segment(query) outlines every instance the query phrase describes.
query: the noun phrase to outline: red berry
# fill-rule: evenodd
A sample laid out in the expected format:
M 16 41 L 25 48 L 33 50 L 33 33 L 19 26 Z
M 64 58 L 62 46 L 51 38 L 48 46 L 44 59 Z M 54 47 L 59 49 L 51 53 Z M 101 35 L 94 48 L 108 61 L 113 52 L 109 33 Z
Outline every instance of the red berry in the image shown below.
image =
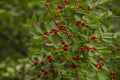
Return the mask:
M 92 40 L 96 40 L 97 39 L 96 36 L 92 36 L 91 38 Z
M 36 66 L 40 63 L 38 61 L 34 61 L 34 66 Z
M 58 5 L 57 8 L 61 10 L 62 9 L 64 8 L 63 5 Z
M 51 31 L 51 33 L 54 32 L 54 34 L 58 34 L 59 31 L 58 30 L 53 28 Z
M 68 4 L 69 2 L 69 0 L 64 0 L 64 3 Z
M 92 47 L 92 49 L 94 52 L 98 50 L 97 49 L 96 47 Z
M 80 56 L 75 56 L 74 55 L 73 60 L 80 60 Z
M 58 27 L 62 30 L 65 30 L 66 32 L 67 28 L 63 25 L 61 25 Z
M 116 77 L 116 73 L 115 72 L 111 72 L 111 74 L 110 72 L 111 78 L 115 79 Z
M 100 66 L 98 62 L 96 65 L 96 67 L 99 67 Z
M 68 51 L 69 49 L 70 48 L 66 47 L 65 46 L 64 51 Z
M 116 75 L 114 75 L 110 76 L 114 79 L 116 78 Z
M 39 74 L 38 72 L 36 75 L 37 78 L 40 78 L 41 76 L 40 72 Z
M 48 55 L 47 58 L 48 59 L 52 58 L 52 56 L 50 55 Z
M 44 62 L 42 61 L 39 63 L 42 65 L 44 65 Z
M 47 75 L 48 74 L 48 70 L 43 70 L 44 75 Z
M 86 48 L 89 52 L 90 50 L 90 46 L 86 46 Z
M 62 41 L 61 44 L 64 45 L 65 43 L 66 42 Z
M 50 71 L 53 71 L 51 72 L 55 73 L 55 69 L 53 68 L 51 68 Z
M 49 62 L 51 63 L 53 60 L 52 58 L 49 58 L 48 61 Z
M 44 32 L 45 37 L 46 36 L 49 36 L 49 32 Z
M 120 48 L 117 48 L 118 51 L 120 51 Z
M 98 63 L 97 62 L 96 67 L 98 67 L 102 68 L 104 65 L 104 63 Z
M 88 11 L 92 10 L 92 9 L 89 5 L 88 10 Z
M 50 68 L 50 72 L 51 70 L 54 74 L 55 72 L 55 70 L 53 64 Z
M 70 65 L 72 69 L 75 69 L 76 67 L 77 66 L 73 63 L 70 64 L 72 65 Z
M 100 67 L 104 66 L 104 63 L 99 63 L 99 67 Z
M 59 14 L 55 14 L 55 16 L 53 17 L 58 18 L 59 16 Z
M 110 72 L 110 75 L 116 75 L 116 73 L 114 72 Z
M 102 61 L 105 59 L 103 57 L 99 57 L 99 60 Z
M 51 0 L 46 0 L 47 3 L 51 2 Z
M 64 47 L 69 47 L 69 44 L 64 44 Z
M 83 47 L 79 49 L 82 50 L 80 51 L 84 53 L 85 51 Z
M 81 26 L 81 21 L 77 21 L 76 24 L 76 26 Z

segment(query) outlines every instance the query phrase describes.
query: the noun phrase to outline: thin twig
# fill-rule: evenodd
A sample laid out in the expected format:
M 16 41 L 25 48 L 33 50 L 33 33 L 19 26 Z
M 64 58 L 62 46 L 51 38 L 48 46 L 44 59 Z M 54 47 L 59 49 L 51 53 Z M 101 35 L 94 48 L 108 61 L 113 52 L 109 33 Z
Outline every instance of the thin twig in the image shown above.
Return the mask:
M 46 6 L 49 12 L 52 17 L 54 22 L 56 22 L 55 18 L 54 18 L 53 14 L 50 9 L 47 3 Z
M 64 2 L 63 3 L 64 9 L 64 13 L 67 23 L 67 25 L 69 25 L 68 22 L 67 13 L 66 15 L 66 10 Z

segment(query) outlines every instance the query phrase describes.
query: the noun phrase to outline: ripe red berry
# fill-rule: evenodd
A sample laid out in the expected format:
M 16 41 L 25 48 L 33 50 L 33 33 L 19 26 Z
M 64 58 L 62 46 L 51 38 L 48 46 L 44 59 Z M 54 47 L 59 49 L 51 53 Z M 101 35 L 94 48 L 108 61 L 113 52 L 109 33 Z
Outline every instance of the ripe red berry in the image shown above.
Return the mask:
M 51 2 L 51 0 L 46 0 L 47 3 Z
M 114 72 L 110 72 L 110 75 L 116 75 L 116 73 Z
M 53 68 L 51 68 L 50 71 L 53 71 L 51 72 L 55 73 L 55 69 Z
M 99 67 L 99 63 L 98 63 L 94 66 Z
M 69 47 L 69 44 L 64 44 L 64 47 Z
M 96 67 L 98 67 L 102 68 L 104 65 L 104 63 L 100 62 L 102 63 L 98 63 L 97 62 Z
M 54 74 L 55 72 L 55 70 L 53 64 L 50 68 L 50 72 L 51 70 Z
M 90 46 L 86 46 L 87 51 L 90 51 Z
M 91 38 L 92 40 L 96 40 L 97 39 L 96 36 L 92 36 Z
M 88 11 L 92 10 L 92 9 L 89 5 L 88 10 Z
M 114 75 L 110 76 L 114 79 L 116 78 L 116 75 Z
M 99 63 L 99 66 L 100 68 L 104 66 L 104 63 Z
M 43 70 L 44 75 L 47 75 L 48 74 L 48 70 Z
M 102 61 L 105 59 L 103 57 L 99 57 L 99 60 Z
M 80 56 L 75 56 L 74 55 L 73 60 L 80 60 Z
M 57 8 L 61 10 L 64 8 L 63 5 L 58 5 Z
M 48 61 L 49 62 L 51 63 L 53 60 L 52 58 L 49 58 Z
M 77 21 L 76 24 L 76 26 L 81 26 L 81 21 Z
M 117 48 L 118 51 L 120 51 L 120 48 Z
M 92 49 L 94 52 L 98 50 L 97 49 L 96 47 L 92 47 Z
M 116 73 L 114 72 L 110 72 L 110 74 L 111 78 L 115 79 L 116 77 Z
M 41 76 L 40 72 L 39 74 L 38 72 L 36 75 L 37 78 L 40 78 Z
M 38 61 L 34 61 L 34 66 L 38 66 L 39 62 Z
M 50 55 L 48 55 L 47 58 L 48 59 L 52 58 L 52 56 Z
M 52 32 L 56 35 L 57 35 L 59 31 L 58 30 L 53 28 L 51 31 L 52 34 Z
M 44 32 L 45 37 L 46 36 L 49 36 L 49 32 Z
M 64 51 L 68 51 L 70 49 L 68 47 L 64 47 Z
M 77 66 L 73 63 L 70 64 L 72 65 L 70 65 L 72 69 L 75 69 L 76 67 Z
M 83 47 L 79 49 L 82 50 L 80 51 L 84 53 L 85 51 Z
M 67 28 L 63 25 L 61 25 L 58 27 L 62 30 L 65 30 L 66 32 Z
M 62 41 L 61 44 L 64 45 L 65 43 L 66 42 Z
M 69 0 L 64 0 L 64 3 L 68 4 L 69 2 Z
M 53 17 L 58 18 L 59 16 L 59 14 L 55 14 L 55 16 Z

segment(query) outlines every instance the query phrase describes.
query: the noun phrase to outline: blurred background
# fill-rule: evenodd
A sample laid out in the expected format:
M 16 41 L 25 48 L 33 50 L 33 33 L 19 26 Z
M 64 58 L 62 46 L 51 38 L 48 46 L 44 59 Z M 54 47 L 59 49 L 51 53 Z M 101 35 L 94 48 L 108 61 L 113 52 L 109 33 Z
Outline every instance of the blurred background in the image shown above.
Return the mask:
M 24 26 L 26 22 L 27 18 L 31 18 L 33 15 L 37 15 L 39 16 L 42 12 L 41 13 L 41 8 L 38 3 L 37 5 L 35 2 L 35 0 L 0 0 L 0 80 L 18 80 L 18 77 L 21 77 L 17 75 L 17 74 L 16 70 L 17 72 L 20 68 L 21 69 L 24 71 L 24 66 L 29 66 L 27 63 L 27 56 L 29 56 L 29 46 L 31 46 L 31 42 L 30 40 L 31 36 L 29 33 L 29 29 L 28 29 L 25 27 Z M 109 29 L 108 30 L 118 34 L 120 33 L 120 0 L 111 0 L 110 2 L 106 4 L 107 8 L 108 8 L 112 11 L 114 16 L 108 19 L 109 27 L 108 27 Z M 116 44 L 120 43 L 120 39 L 118 38 L 116 42 L 115 40 L 115 44 Z M 18 73 L 22 74 L 22 71 Z

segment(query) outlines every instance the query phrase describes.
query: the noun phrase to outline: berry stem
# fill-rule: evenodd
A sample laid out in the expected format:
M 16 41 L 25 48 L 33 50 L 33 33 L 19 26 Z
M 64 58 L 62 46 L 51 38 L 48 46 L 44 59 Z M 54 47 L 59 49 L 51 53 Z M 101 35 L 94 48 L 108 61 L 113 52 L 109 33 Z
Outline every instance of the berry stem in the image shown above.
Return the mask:
M 56 21 L 48 5 L 47 3 L 46 6 L 46 7 L 48 10 L 53 19 L 54 23 L 56 23 Z
M 67 13 L 66 15 L 66 10 L 64 2 L 63 3 L 64 9 L 64 13 L 67 23 L 67 25 L 69 25 L 68 22 Z

